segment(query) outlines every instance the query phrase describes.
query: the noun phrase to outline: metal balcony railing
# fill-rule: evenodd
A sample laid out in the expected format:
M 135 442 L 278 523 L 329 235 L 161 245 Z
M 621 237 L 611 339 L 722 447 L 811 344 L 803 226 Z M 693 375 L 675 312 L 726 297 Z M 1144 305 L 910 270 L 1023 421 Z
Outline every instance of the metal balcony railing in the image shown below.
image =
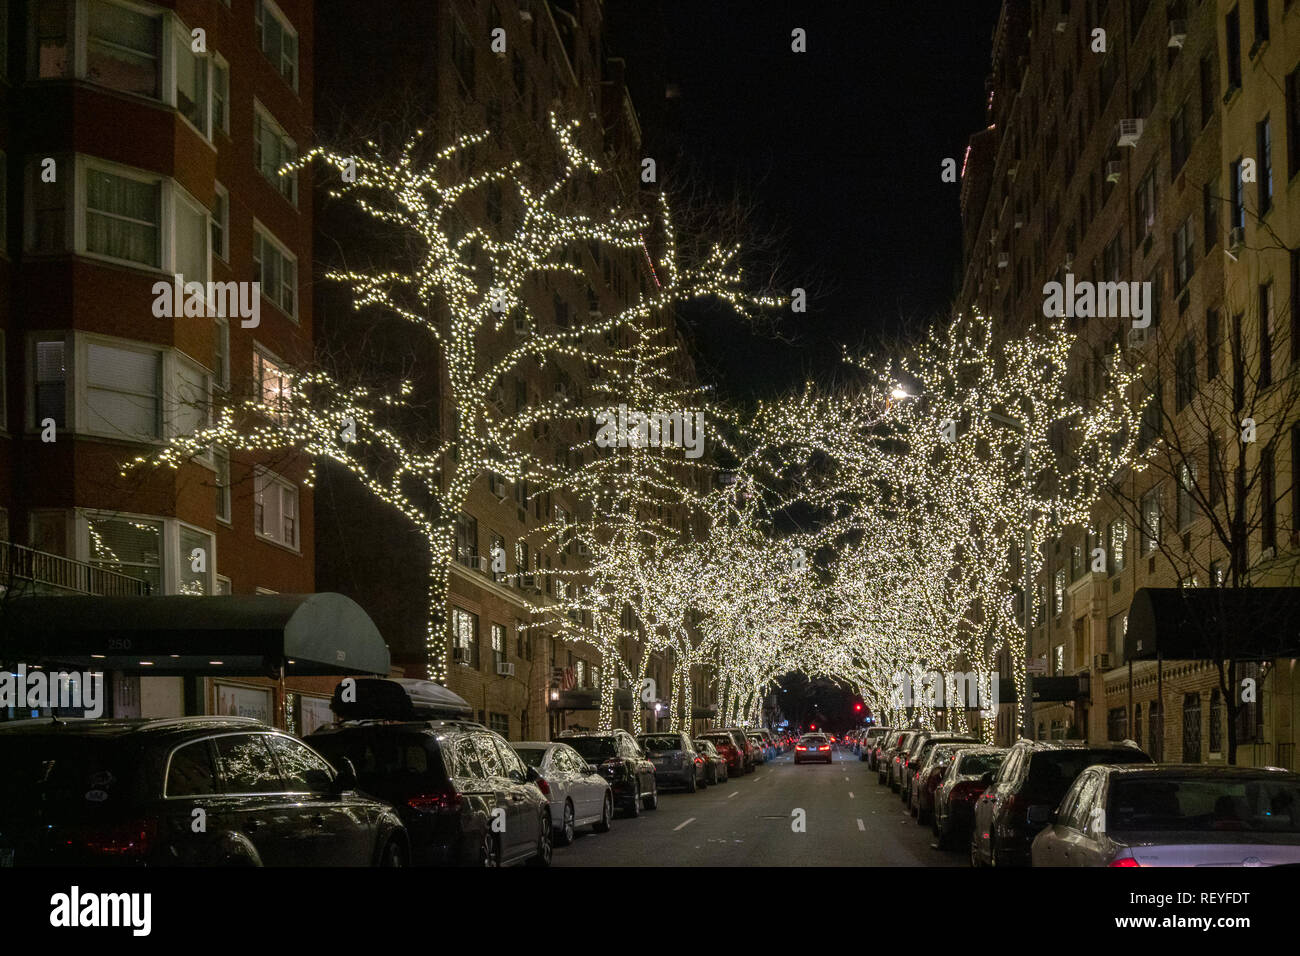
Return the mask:
M 92 564 L 29 548 L 0 540 L 0 589 L 19 590 L 15 585 L 21 582 L 70 592 L 104 596 L 148 596 L 151 591 L 150 583 L 123 573 L 98 567 Z

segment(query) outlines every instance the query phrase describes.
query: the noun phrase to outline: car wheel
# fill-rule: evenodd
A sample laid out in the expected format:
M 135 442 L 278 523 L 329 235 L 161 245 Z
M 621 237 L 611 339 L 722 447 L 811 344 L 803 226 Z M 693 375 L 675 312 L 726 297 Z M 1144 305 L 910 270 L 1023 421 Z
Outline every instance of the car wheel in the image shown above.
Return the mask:
M 403 867 L 407 865 L 405 850 L 397 839 L 391 839 L 385 847 L 381 859 L 380 865 L 384 867 Z
M 567 846 L 573 843 L 575 835 L 575 813 L 571 801 L 566 800 L 562 815 L 562 826 L 556 830 L 557 842 L 559 846 Z
M 490 831 L 485 829 L 480 838 L 478 864 L 484 867 L 491 868 L 500 867 L 500 858 L 496 839 Z
M 638 781 L 636 784 L 636 791 L 633 798 L 628 807 L 628 815 L 631 817 L 637 817 L 641 814 L 642 798 Z
M 657 809 L 657 785 L 654 785 L 651 792 L 643 801 L 644 809 L 649 810 L 653 810 Z
M 686 789 L 688 793 L 695 793 L 698 788 L 698 784 L 696 774 L 693 773 L 690 779 Z
M 973 833 L 970 845 L 970 864 L 972 868 L 982 868 L 983 864 L 979 852 L 977 840 Z
M 613 802 L 611 793 L 607 792 L 604 797 L 602 809 L 602 815 L 600 821 L 593 825 L 594 831 L 598 833 L 605 833 L 610 831 L 612 825 L 613 809 Z
M 549 813 L 549 808 L 545 808 L 539 823 L 540 834 L 537 853 L 527 861 L 527 865 L 535 867 L 549 867 L 552 861 L 553 851 L 553 830 L 550 824 Z

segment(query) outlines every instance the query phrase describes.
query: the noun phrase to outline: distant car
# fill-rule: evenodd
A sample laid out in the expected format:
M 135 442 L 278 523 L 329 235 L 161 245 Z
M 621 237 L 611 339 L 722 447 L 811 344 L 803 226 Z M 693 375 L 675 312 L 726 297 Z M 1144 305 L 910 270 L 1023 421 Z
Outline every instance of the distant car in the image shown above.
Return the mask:
M 1077 776 L 1090 766 L 1101 764 L 1152 764 L 1152 758 L 1136 746 L 1128 743 L 1110 743 L 1091 746 L 1081 741 L 1039 741 L 1021 740 L 1011 747 L 992 783 L 976 803 L 970 852 L 972 866 L 1013 866 L 1030 864 L 1030 844 L 1048 821 L 1051 810 L 1057 806 Z
M 699 786 L 702 770 L 696 760 L 697 755 L 692 740 L 686 733 L 678 731 L 643 735 L 637 738 L 638 743 L 654 766 L 656 782 L 659 787 L 680 787 L 693 794 Z
M 0 725 L 0 866 L 224 866 L 400 866 L 410 862 L 408 834 L 392 807 L 358 791 L 353 768 L 342 762 L 337 769 L 305 742 L 250 718 L 209 716 L 159 719 L 25 719 Z M 202 810 L 205 828 L 194 830 L 197 810 Z
M 409 832 L 413 862 L 424 864 L 452 864 L 494 867 L 526 862 L 538 866 L 549 865 L 554 845 L 548 801 L 536 782 L 541 775 L 526 766 L 500 735 L 475 722 L 460 720 L 349 720 L 316 731 L 306 739 L 337 766 L 346 760 L 356 767 L 361 789 L 392 804 Z M 494 829 L 503 812 L 505 826 Z
M 609 782 L 572 747 L 560 742 L 517 742 L 510 745 L 526 765 L 536 770 L 541 775 L 536 783 L 548 799 L 555 842 L 562 847 L 574 842 L 576 828 L 591 825 L 596 834 L 610 831 L 614 810 L 613 792 Z
M 1033 866 L 1138 867 L 1205 866 L 1226 867 L 1300 865 L 1300 775 L 1286 771 L 1228 766 L 1182 765 L 1088 767 L 1076 779 L 1031 845 Z
M 1006 749 L 991 747 L 968 747 L 956 753 L 935 793 L 932 826 L 941 850 L 969 842 L 975 803 L 992 782 L 999 766 L 1007 753 Z
M 653 810 L 657 808 L 657 788 L 655 767 L 645 756 L 634 738 L 625 730 L 615 729 L 611 731 L 571 734 L 564 734 L 560 741 L 572 747 L 585 761 L 597 767 L 600 775 L 610 782 L 616 804 L 630 816 L 638 816 L 642 810 Z
M 913 817 L 918 815 L 917 793 L 922 781 L 925 767 L 936 747 L 945 744 L 967 743 L 972 744 L 981 743 L 978 739 L 970 736 L 938 732 L 923 738 L 909 758 L 908 772 L 904 775 L 903 799 Z
M 950 742 L 938 741 L 923 758 L 921 768 L 913 783 L 909 801 L 909 810 L 920 825 L 925 825 L 933 819 L 936 791 L 955 755 L 965 748 L 976 746 L 978 741 L 968 741 Z
M 802 736 L 795 746 L 794 760 L 796 764 L 807 762 L 819 762 L 832 763 L 833 759 L 830 739 L 825 734 L 813 733 Z
M 697 761 L 700 765 L 703 773 L 702 780 L 706 786 L 727 782 L 728 778 L 728 763 L 712 741 L 701 738 L 693 741 L 697 754 Z
M 899 792 L 907 758 L 912 742 L 922 735 L 923 731 L 919 730 L 911 730 L 903 733 L 894 747 L 891 748 L 888 763 L 886 768 L 887 782 L 893 792 Z
M 754 750 L 754 760 L 756 764 L 765 764 L 768 759 L 768 750 L 765 739 L 761 733 L 751 732 L 746 735 Z
M 874 770 L 877 756 L 877 748 L 890 732 L 890 728 L 880 727 L 872 727 L 866 731 L 859 749 L 860 761 L 868 762 L 868 770 Z
M 744 751 L 730 732 L 724 731 L 708 731 L 700 735 L 700 739 L 713 745 L 726 763 L 727 770 L 724 779 L 732 775 L 740 776 L 745 773 L 745 758 Z
M 728 727 L 720 730 L 730 734 L 737 746 L 741 751 L 744 757 L 742 773 L 747 774 L 755 771 L 757 764 L 754 744 L 747 735 L 748 731 L 742 728 Z M 718 731 L 710 731 L 714 733 Z

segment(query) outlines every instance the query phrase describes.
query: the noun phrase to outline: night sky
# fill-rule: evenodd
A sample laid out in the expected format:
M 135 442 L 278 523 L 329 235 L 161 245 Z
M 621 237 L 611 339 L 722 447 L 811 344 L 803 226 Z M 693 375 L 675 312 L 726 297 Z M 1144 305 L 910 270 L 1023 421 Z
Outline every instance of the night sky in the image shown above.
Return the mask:
M 754 202 L 759 223 L 780 241 L 782 274 L 789 286 L 806 285 L 811 293 L 807 313 L 784 319 L 781 339 L 754 336 L 725 316 L 688 310 L 681 316 L 693 332 L 701 374 L 735 399 L 770 394 L 812 375 L 823 382 L 836 373 L 841 344 L 874 348 L 916 329 L 951 303 L 960 266 L 959 184 L 940 182 L 940 160 L 952 156 L 960 164 L 968 137 L 984 125 L 984 79 L 990 70 L 991 38 L 999 6 L 996 0 L 949 3 L 673 2 L 669 0 L 608 0 L 606 53 L 628 60 L 628 82 L 644 129 L 644 152 L 657 158 L 661 181 L 676 174 L 705 180 L 718 195 L 730 196 L 735 188 Z M 792 28 L 806 29 L 808 53 L 791 53 Z

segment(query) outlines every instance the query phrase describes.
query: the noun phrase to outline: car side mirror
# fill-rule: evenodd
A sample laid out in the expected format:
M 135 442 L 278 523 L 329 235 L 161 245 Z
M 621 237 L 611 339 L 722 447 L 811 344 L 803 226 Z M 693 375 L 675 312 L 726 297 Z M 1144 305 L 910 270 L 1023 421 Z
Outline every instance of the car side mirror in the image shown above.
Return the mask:
M 341 793 L 357 789 L 358 781 L 355 767 L 349 758 L 342 757 L 336 773 L 333 779 L 331 788 L 334 793 Z

